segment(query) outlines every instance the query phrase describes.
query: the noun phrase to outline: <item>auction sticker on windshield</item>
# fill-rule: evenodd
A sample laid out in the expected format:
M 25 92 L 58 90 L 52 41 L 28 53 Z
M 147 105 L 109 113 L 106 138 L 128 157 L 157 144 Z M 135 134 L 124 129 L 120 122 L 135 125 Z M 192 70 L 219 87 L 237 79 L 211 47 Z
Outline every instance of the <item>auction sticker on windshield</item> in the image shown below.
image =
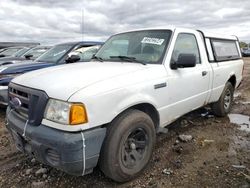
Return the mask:
M 142 43 L 154 44 L 158 45 L 162 45 L 165 39 L 156 38 L 144 37 L 141 42 Z

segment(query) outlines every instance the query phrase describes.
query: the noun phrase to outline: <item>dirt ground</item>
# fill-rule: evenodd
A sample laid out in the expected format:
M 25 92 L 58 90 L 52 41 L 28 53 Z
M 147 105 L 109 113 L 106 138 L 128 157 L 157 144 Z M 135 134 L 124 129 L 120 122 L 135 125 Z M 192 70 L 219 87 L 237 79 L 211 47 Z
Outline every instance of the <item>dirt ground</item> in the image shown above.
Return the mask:
M 147 169 L 136 179 L 130 182 L 122 184 L 118 184 L 107 178 L 103 174 L 97 167 L 93 173 L 83 177 L 76 177 L 68 175 L 60 171 L 39 163 L 33 159 L 17 151 L 14 146 L 10 136 L 6 130 L 4 123 L 5 114 L 4 110 L 0 110 L 0 187 L 123 187 L 150 187 L 154 188 L 169 187 L 233 187 L 250 188 L 250 136 L 249 127 L 245 127 L 247 131 L 240 130 L 240 126 L 229 122 L 229 117 L 221 118 L 214 117 L 210 112 L 209 108 L 203 108 L 186 115 L 178 120 L 170 126 L 168 133 L 162 133 L 158 135 L 153 157 Z M 245 58 L 244 80 L 242 84 L 235 93 L 235 98 L 232 113 L 247 115 L 249 120 L 250 112 L 250 58 Z M 182 142 L 177 139 L 179 134 L 191 135 L 193 139 L 187 142 Z M 244 126 L 250 126 L 245 124 Z

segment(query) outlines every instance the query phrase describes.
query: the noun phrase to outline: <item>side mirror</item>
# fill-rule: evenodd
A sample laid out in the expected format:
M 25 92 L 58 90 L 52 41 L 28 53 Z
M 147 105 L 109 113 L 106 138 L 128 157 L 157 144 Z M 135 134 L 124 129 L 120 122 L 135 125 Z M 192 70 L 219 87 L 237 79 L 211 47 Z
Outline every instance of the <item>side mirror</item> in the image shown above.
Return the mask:
M 5 55 L 3 54 L 1 54 L 0 57 L 5 57 Z
M 171 63 L 170 65 L 171 69 L 183 68 L 194 67 L 196 66 L 196 55 L 194 54 L 180 54 L 178 57 L 178 58 L 177 62 Z
M 76 55 L 72 55 L 65 60 L 67 64 L 68 63 L 74 63 L 80 60 L 81 59 L 80 56 Z
M 28 54 L 24 56 L 26 59 L 29 59 L 34 56 L 32 54 Z

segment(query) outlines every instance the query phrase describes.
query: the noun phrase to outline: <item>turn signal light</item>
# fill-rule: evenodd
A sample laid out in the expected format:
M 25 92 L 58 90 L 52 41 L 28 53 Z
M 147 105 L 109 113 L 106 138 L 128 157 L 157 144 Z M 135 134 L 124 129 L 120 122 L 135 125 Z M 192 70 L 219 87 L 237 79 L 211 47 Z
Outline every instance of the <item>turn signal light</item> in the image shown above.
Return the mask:
M 70 125 L 76 125 L 81 124 L 89 122 L 88 121 L 86 110 L 84 105 L 82 104 L 72 104 L 71 107 L 70 112 L 70 116 L 69 120 Z

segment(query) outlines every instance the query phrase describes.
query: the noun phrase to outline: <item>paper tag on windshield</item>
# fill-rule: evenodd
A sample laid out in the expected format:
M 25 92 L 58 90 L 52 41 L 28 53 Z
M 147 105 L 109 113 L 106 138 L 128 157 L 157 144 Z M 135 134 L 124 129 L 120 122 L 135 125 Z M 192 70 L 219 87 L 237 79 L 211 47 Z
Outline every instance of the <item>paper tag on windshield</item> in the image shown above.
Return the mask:
M 154 38 L 144 37 L 142 41 L 141 42 L 141 43 L 154 44 L 158 45 L 162 45 L 165 39 Z

